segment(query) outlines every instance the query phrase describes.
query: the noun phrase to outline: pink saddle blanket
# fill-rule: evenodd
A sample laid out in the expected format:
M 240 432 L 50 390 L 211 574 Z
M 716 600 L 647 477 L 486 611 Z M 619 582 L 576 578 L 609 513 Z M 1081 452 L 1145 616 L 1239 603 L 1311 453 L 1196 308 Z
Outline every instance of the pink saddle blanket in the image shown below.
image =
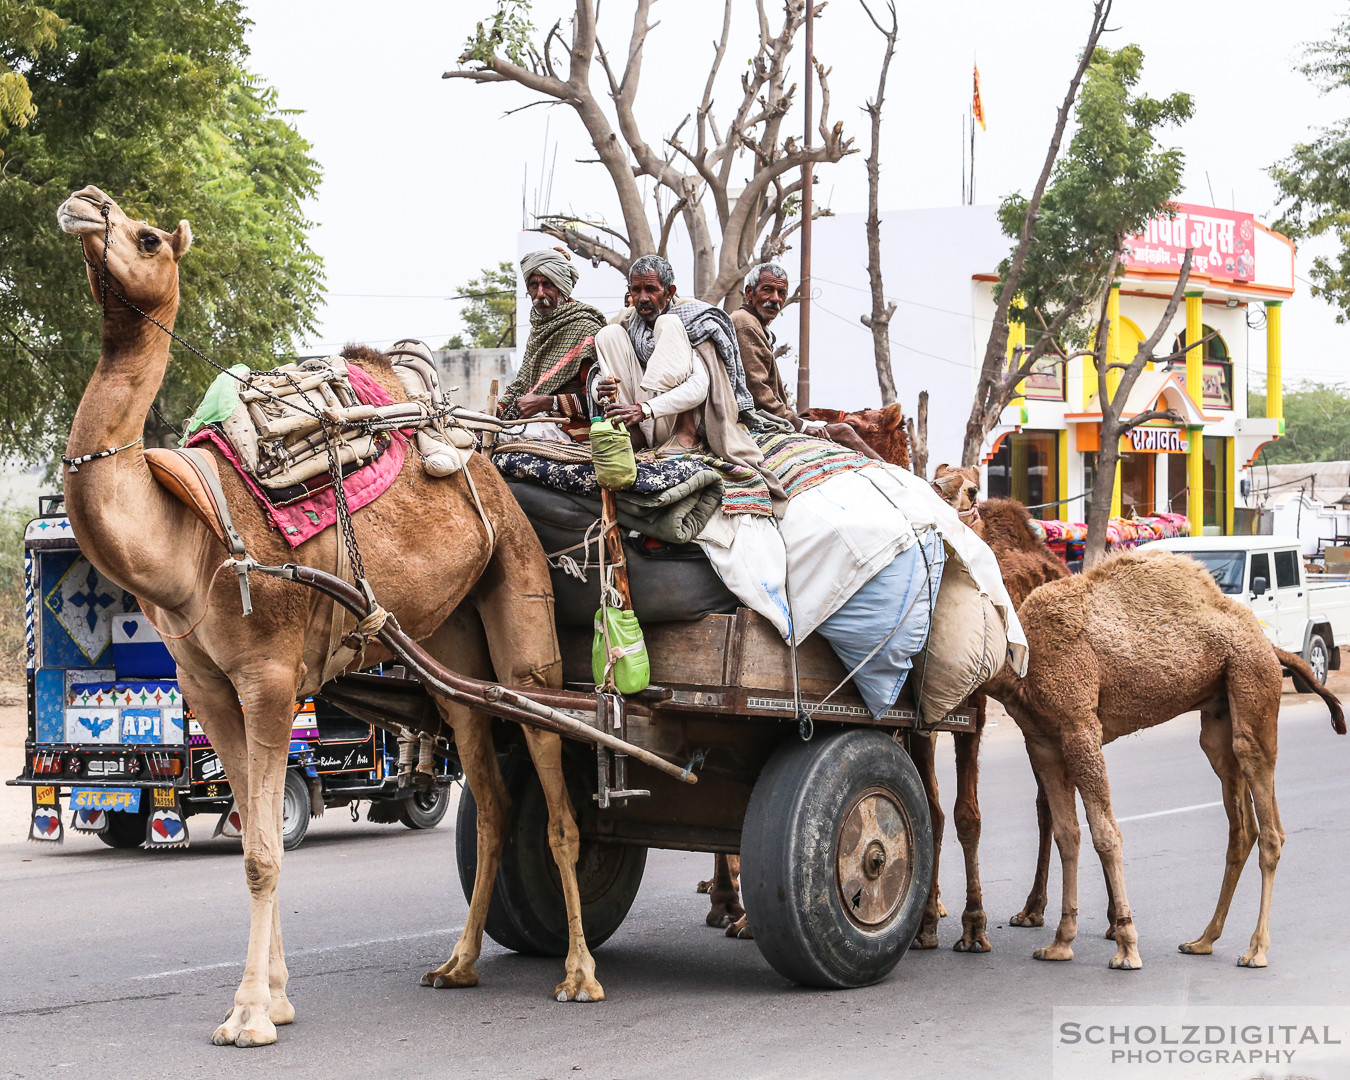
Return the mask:
M 308 498 L 284 507 L 272 505 L 256 481 L 243 466 L 230 443 L 214 427 L 206 426 L 190 438 L 187 445 L 192 446 L 208 443 L 220 450 L 245 482 L 269 521 L 283 536 L 291 548 L 295 548 L 337 522 L 335 494 L 330 487 Z M 343 479 L 348 508 L 354 512 L 374 501 L 390 487 L 401 470 L 406 454 L 406 439 L 400 431 L 393 431 L 389 447 L 375 460 Z M 393 400 L 379 383 L 354 364 L 348 363 L 348 372 L 353 391 L 362 403 L 379 406 L 391 404 Z

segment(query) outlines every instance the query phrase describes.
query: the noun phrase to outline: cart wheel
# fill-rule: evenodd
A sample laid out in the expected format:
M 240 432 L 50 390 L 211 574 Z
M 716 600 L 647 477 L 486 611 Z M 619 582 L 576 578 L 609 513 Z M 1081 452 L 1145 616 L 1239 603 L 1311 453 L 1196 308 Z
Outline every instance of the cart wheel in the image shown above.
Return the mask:
M 1329 670 L 1329 652 L 1324 640 L 1319 634 L 1313 634 L 1310 639 L 1306 659 L 1319 684 L 1324 684 Z M 1316 692 L 1300 675 L 1290 673 L 1295 692 L 1307 694 Z
M 428 793 L 417 792 L 409 798 L 399 802 L 399 820 L 410 829 L 419 830 L 431 829 L 438 825 L 447 812 L 450 800 L 450 790 L 448 786 L 436 786 Z
M 109 812 L 107 826 L 96 835 L 107 846 L 117 849 L 132 849 L 142 846 L 145 840 L 149 814 L 148 809 L 136 812 L 120 811 Z
M 283 809 L 282 838 L 284 850 L 289 851 L 298 847 L 307 833 L 311 815 L 311 800 L 308 786 L 297 769 L 288 769 L 286 773 L 283 796 Z
M 900 745 L 877 730 L 854 728 L 804 743 L 795 739 L 784 744 L 768 762 L 753 789 L 743 828 L 741 888 L 755 942 L 770 965 L 783 976 L 806 986 L 850 989 L 878 982 L 900 961 L 918 932 L 931 881 L 933 860 L 932 830 L 919 773 Z
M 547 838 L 548 813 L 541 786 L 530 761 L 504 754 L 498 758 L 513 811 L 486 921 L 486 933 L 501 946 L 521 954 L 558 957 L 567 955 L 566 909 L 559 875 Z M 597 842 L 582 837 L 576 869 L 581 900 L 583 927 L 588 948 L 596 949 L 622 925 L 641 884 L 647 853 L 646 847 Z M 466 783 L 460 799 L 456 828 L 456 854 L 461 883 L 466 899 L 471 899 L 477 867 L 477 808 L 472 792 Z M 564 761 L 570 796 L 578 816 L 594 812 L 590 796 L 565 754 Z

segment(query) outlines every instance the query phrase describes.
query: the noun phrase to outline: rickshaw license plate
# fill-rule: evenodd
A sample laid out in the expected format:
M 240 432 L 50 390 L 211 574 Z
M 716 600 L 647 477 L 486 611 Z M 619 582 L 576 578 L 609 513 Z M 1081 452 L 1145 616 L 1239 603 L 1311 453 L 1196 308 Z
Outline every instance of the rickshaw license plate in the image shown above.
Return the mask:
M 69 805 L 71 809 L 94 809 L 136 812 L 140 809 L 140 789 L 136 788 L 125 789 L 111 788 L 72 788 Z

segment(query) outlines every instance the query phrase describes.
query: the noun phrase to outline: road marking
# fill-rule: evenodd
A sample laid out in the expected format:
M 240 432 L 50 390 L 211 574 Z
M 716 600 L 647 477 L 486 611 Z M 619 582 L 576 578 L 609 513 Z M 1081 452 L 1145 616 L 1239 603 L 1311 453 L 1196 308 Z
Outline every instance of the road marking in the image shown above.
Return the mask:
M 348 949 L 403 942 L 436 936 L 458 934 L 462 931 L 463 927 L 449 927 L 423 932 L 384 937 L 296 951 L 287 953 L 288 964 L 302 957 L 318 955 Z M 244 961 L 230 961 L 192 967 L 182 968 L 132 977 L 132 981 L 147 981 L 229 968 L 243 968 Z
M 1213 808 L 1223 806 L 1223 801 L 1216 801 L 1180 807 L 1172 809 L 1140 814 L 1117 818 L 1117 823 L 1123 823 Z

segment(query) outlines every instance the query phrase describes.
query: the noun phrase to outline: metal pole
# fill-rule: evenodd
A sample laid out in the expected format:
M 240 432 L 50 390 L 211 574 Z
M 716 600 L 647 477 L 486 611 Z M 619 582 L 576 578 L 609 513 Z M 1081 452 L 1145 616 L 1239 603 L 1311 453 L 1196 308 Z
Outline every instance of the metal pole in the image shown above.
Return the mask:
M 810 322 L 812 197 L 813 167 L 809 160 L 802 165 L 803 188 L 801 209 L 802 215 L 800 260 L 799 341 L 799 364 L 796 399 L 796 411 L 800 414 L 810 407 Z M 809 151 L 812 145 L 814 41 L 813 28 L 815 13 L 815 0 L 806 0 L 806 16 L 805 39 L 806 62 L 804 108 L 804 149 Z

